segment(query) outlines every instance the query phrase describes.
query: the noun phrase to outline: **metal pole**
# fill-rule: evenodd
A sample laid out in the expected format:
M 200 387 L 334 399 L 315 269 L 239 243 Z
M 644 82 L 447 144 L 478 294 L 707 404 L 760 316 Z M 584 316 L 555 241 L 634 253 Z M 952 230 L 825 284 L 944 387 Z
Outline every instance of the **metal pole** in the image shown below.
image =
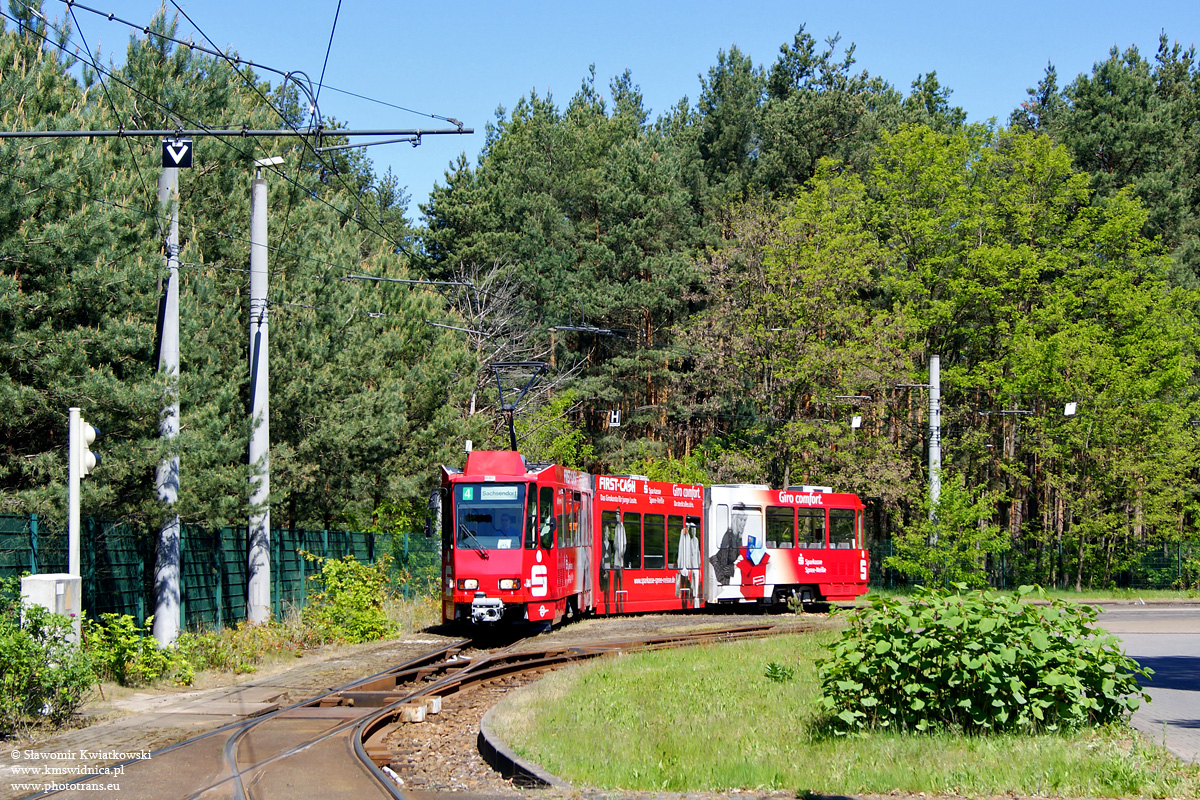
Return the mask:
M 30 515 L 30 574 L 34 575 L 38 574 L 38 518 L 36 513 Z
M 252 184 L 252 203 L 250 275 L 250 368 L 252 428 L 249 450 L 249 463 L 252 470 L 249 525 L 248 588 L 248 619 L 256 624 L 268 621 L 271 612 L 269 488 L 269 446 L 267 272 L 268 261 L 267 240 L 267 186 L 259 170 Z
M 930 487 L 930 521 L 936 521 L 936 508 L 940 497 L 941 467 L 940 385 L 940 356 L 932 354 L 929 358 L 929 382 L 930 386 L 929 403 L 929 423 L 930 427 L 928 460 Z
M 178 267 L 179 201 L 177 168 L 163 168 L 158 181 L 158 197 L 161 209 L 169 208 L 170 221 L 166 239 L 168 281 L 164 297 L 159 362 L 159 369 L 168 379 L 162 418 L 160 422 L 160 436 L 171 441 L 178 435 L 180 424 L 180 408 L 178 390 L 180 355 L 179 324 L 179 278 Z M 154 582 L 155 604 L 153 635 L 161 647 L 172 644 L 178 636 L 180 624 L 180 520 L 174 509 L 178 494 L 180 478 L 178 452 L 170 454 L 156 469 L 156 488 L 158 497 L 167 507 L 157 543 Z
M 79 407 L 70 407 L 69 412 L 69 459 L 68 482 L 69 507 L 68 514 L 68 574 L 75 576 L 80 575 L 80 484 L 81 480 L 80 453 L 82 447 L 81 434 L 81 412 Z

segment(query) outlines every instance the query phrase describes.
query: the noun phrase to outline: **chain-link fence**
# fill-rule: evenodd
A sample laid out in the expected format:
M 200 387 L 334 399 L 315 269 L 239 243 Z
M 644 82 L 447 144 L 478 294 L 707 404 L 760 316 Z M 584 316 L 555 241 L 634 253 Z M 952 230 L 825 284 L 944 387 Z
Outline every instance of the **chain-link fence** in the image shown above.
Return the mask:
M 339 530 L 273 529 L 271 533 L 271 576 L 273 613 L 279 618 L 305 606 L 311 578 L 320 565 L 304 558 L 301 551 L 326 559 L 349 555 L 371 564 L 386 553 L 392 556 L 392 583 L 405 598 L 438 592 L 440 569 L 440 539 L 404 534 L 391 535 Z M 153 577 L 157 532 L 119 523 L 88 519 L 81 525 L 80 550 L 83 610 L 93 618 L 102 613 L 130 614 L 141 625 L 153 611 Z M 181 610 L 184 628 L 195 629 L 228 626 L 246 619 L 247 565 L 247 527 L 212 529 L 191 525 L 181 525 Z M 0 577 L 67 572 L 68 545 L 66 532 L 31 516 L 0 515 Z

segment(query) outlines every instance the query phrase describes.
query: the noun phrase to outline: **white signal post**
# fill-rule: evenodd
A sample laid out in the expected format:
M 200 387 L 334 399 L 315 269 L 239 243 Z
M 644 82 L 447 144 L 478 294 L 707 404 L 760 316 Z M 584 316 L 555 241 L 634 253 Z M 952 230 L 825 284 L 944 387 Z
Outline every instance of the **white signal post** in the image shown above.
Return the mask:
M 67 640 L 74 643 L 80 642 L 81 612 L 81 573 L 80 555 L 81 479 L 99 465 L 100 459 L 88 449 L 98 435 L 98 431 L 83 420 L 79 407 L 70 407 L 68 421 L 68 574 L 43 574 L 27 576 L 21 579 L 22 603 L 41 606 L 54 613 L 69 615 L 73 628 L 73 635 Z
M 99 458 L 89 450 L 89 446 L 95 441 L 98 431 L 83 420 L 80 409 L 72 406 L 69 410 L 69 432 L 68 445 L 69 453 L 68 488 L 69 500 L 68 531 L 69 537 L 68 568 L 69 574 L 76 576 L 80 575 L 80 492 L 81 478 L 91 472 L 99 463 Z

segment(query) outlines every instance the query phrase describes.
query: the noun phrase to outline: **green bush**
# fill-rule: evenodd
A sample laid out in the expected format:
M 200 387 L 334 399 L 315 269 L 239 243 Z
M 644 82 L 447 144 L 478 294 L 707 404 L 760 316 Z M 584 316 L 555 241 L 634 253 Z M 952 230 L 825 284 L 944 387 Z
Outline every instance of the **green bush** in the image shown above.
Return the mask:
M 139 628 L 131 615 L 100 614 L 101 622 L 84 619 L 84 642 L 101 678 L 111 680 L 125 686 L 144 686 L 168 677 L 174 678 L 179 683 L 190 684 L 195 673 L 186 656 L 176 649 L 160 647 L 152 634 L 152 617 L 148 618 L 143 629 Z
M 5 735 L 19 727 L 44 721 L 60 725 L 81 705 L 96 680 L 88 657 L 70 638 L 73 633 L 72 620 L 35 606 L 25 607 L 23 622 L 18 578 L 0 580 L 0 735 Z
M 831 656 L 820 660 L 822 704 L 834 732 L 843 733 L 874 727 L 924 731 L 931 728 L 954 728 L 969 732 L 1053 730 L 1105 724 L 1126 718 L 1147 696 L 1140 691 L 1135 676 L 1150 674 L 1121 652 L 1116 638 L 1093 626 L 1098 614 L 1096 608 L 1056 599 L 1043 606 L 1021 601 L 1033 591 L 1046 598 L 1038 587 L 1022 587 L 1013 595 L 968 591 L 965 584 L 955 584 L 957 591 L 921 589 L 909 600 L 874 597 L 871 606 L 856 610 L 841 637 L 827 646 Z
M 264 623 L 239 622 L 236 626 L 219 630 L 181 633 L 175 646 L 195 671 L 210 669 L 246 673 L 253 673 L 259 664 L 270 655 L 288 653 L 297 654 L 301 647 L 293 638 L 294 632 L 274 619 Z
M 320 571 L 309 578 L 315 587 L 301 613 L 301 620 L 308 643 L 344 642 L 353 643 L 376 640 L 392 634 L 396 627 L 389 619 L 384 608 L 388 593 L 388 567 L 391 562 L 390 556 L 382 556 L 373 564 L 363 564 L 349 554 L 341 559 L 324 558 L 302 551 L 302 555 L 307 561 L 320 563 Z

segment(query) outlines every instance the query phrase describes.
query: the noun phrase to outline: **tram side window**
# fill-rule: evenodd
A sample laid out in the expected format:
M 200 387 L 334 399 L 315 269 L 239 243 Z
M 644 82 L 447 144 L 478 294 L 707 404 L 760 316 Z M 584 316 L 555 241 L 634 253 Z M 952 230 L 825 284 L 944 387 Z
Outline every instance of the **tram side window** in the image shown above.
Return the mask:
M 642 565 L 641 555 L 642 541 L 641 514 L 626 511 L 622 518 L 626 540 L 623 558 L 624 569 L 640 569 Z
M 771 548 L 790 548 L 794 547 L 795 529 L 795 510 L 791 507 L 779 507 L 767 506 L 767 516 L 766 547 Z
M 573 491 L 572 496 L 571 511 L 571 546 L 578 546 L 582 544 L 580 519 L 581 521 L 581 494 Z
M 589 546 L 593 543 L 592 532 L 592 503 L 593 497 L 589 494 L 581 494 L 580 519 L 580 545 Z
M 830 521 L 830 529 L 829 536 L 831 548 L 850 549 L 855 548 L 855 514 L 854 510 L 831 509 L 829 513 Z
M 536 548 L 539 523 L 537 496 L 537 489 L 536 484 L 530 483 L 528 489 L 528 506 L 526 518 L 526 524 L 524 536 L 524 545 L 525 549 L 532 549 Z
M 666 541 L 665 516 L 661 514 L 646 514 L 644 520 L 644 535 L 645 569 L 665 569 Z
M 672 515 L 667 517 L 667 568 L 672 570 L 680 568 L 679 550 L 680 540 L 683 530 L 683 517 L 676 515 Z
M 566 533 L 568 520 L 567 501 L 565 490 L 560 487 L 557 492 L 555 511 L 557 518 L 556 528 L 558 541 L 560 546 Z M 552 539 L 548 544 L 543 536 L 543 547 L 548 550 L 555 545 Z
M 558 543 L 560 547 L 570 547 L 573 543 L 573 536 L 575 516 L 575 511 L 573 503 L 573 497 L 570 491 L 564 492 L 563 523 L 560 527 Z
M 825 548 L 825 511 L 817 509 L 798 509 L 797 529 L 800 548 L 820 549 Z
M 605 510 L 601 516 L 601 561 L 602 569 L 612 569 L 615 565 L 613 556 L 615 543 L 616 528 L 619 521 L 619 511 Z

